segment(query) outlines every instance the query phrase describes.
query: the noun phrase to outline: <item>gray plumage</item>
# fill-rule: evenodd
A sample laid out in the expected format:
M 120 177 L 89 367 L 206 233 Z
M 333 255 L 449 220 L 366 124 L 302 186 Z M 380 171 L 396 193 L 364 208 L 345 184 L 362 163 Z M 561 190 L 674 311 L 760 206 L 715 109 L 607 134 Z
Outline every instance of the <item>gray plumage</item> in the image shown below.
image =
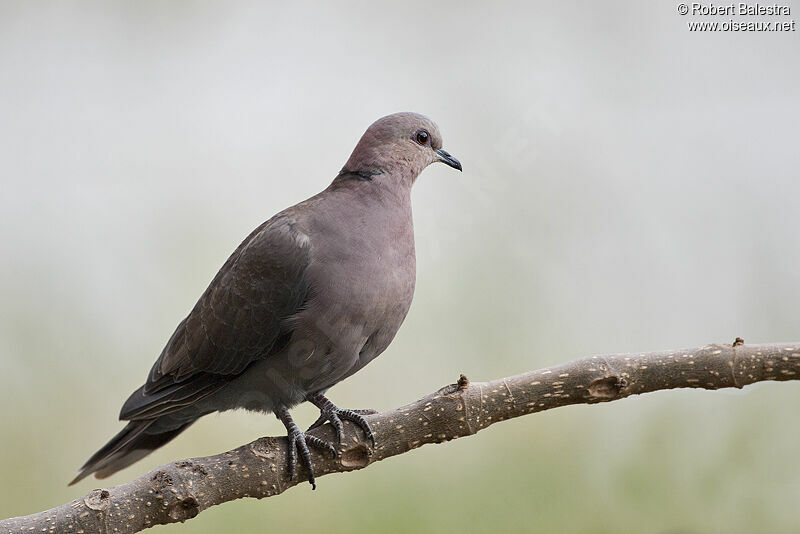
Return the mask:
M 323 396 L 330 387 L 358 371 L 387 348 L 408 313 L 415 286 L 415 254 L 410 192 L 415 179 L 426 166 L 439 160 L 461 171 L 461 163 L 444 151 L 438 127 L 428 118 L 414 113 L 399 113 L 377 120 L 364 134 L 342 170 L 324 191 L 279 213 L 255 229 L 230 256 L 187 317 L 178 326 L 152 368 L 144 385 L 133 393 L 121 408 L 120 419 L 131 422 L 83 466 L 72 484 L 93 473 L 100 479 L 124 468 L 170 440 L 204 414 L 238 408 L 274 413 L 283 421 L 298 451 L 313 483 L 313 471 L 305 444 L 331 447 L 299 432 L 287 410 L 308 399 L 323 411 L 320 419 L 341 427 L 340 418 L 355 420 L 371 436 L 365 421 L 357 413 L 339 409 Z M 294 460 L 290 457 L 290 470 L 294 475 Z

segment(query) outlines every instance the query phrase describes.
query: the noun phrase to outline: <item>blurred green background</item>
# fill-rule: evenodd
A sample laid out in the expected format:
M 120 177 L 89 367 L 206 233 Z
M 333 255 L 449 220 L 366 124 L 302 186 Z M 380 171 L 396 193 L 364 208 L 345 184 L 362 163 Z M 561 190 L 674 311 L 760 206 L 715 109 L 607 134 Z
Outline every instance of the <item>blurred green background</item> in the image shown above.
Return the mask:
M 169 336 L 230 252 L 251 229 L 276 212 L 325 188 L 371 121 L 392 111 L 415 110 L 432 116 L 444 131 L 445 147 L 465 164 L 462 176 L 441 165 L 426 170 L 414 190 L 419 278 L 414 305 L 394 344 L 374 363 L 330 392 L 339 406 L 387 409 L 415 400 L 466 373 L 473 381 L 495 378 L 599 353 L 660 350 L 744 339 L 749 342 L 800 341 L 797 301 L 800 296 L 798 33 L 690 33 L 686 21 L 728 18 L 678 16 L 675 2 L 401 2 L 383 6 L 366 2 L 36 2 L 0 1 L 0 361 L 0 518 L 60 505 L 100 485 L 93 478 L 67 489 L 77 467 L 119 429 L 118 408 L 141 382 Z M 571 407 L 505 422 L 470 438 L 414 451 L 356 473 L 323 477 L 314 494 L 306 484 L 266 501 L 244 500 L 209 509 L 188 524 L 158 528 L 163 532 L 360 531 L 508 531 L 703 533 L 798 532 L 800 383 L 765 383 L 734 392 L 670 391 L 603 405 Z M 271 416 L 230 413 L 206 417 L 162 450 L 106 481 L 117 485 L 173 459 L 218 453 L 263 435 L 282 434 L 282 425 Z M 302 406 L 295 414 L 304 425 L 314 420 L 314 410 Z

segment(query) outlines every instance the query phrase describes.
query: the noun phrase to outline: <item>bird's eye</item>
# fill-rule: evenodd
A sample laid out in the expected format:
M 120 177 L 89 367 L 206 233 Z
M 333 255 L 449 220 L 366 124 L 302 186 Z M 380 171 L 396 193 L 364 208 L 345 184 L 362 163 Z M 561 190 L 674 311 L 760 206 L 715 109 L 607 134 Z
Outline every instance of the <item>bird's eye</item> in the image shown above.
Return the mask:
M 428 143 L 429 139 L 429 133 L 425 130 L 420 130 L 416 132 L 415 137 L 416 142 L 420 144 L 420 145 L 424 145 Z

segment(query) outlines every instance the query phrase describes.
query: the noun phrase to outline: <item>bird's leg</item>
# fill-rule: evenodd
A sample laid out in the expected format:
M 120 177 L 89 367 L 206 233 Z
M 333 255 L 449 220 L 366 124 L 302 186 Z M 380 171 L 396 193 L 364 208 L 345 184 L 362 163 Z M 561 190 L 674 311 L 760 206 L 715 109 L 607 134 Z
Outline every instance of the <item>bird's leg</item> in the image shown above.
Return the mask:
M 320 416 L 307 430 L 311 430 L 320 426 L 326 422 L 330 422 L 336 431 L 338 442 L 341 443 L 344 431 L 342 419 L 348 420 L 359 426 L 364 432 L 366 436 L 371 442 L 373 447 L 375 447 L 375 438 L 372 430 L 366 419 L 362 416 L 377 413 L 373 410 L 352 410 L 339 408 L 323 395 L 319 393 L 307 395 L 306 400 L 312 403 L 320 409 Z
M 275 411 L 275 415 L 279 418 L 286 428 L 288 433 L 288 466 L 291 480 L 295 478 L 298 455 L 298 452 L 302 463 L 308 471 L 309 477 L 309 481 L 312 485 L 312 489 L 316 489 L 314 472 L 310 454 L 309 445 L 329 452 L 335 459 L 336 455 L 336 449 L 324 440 L 314 436 L 307 435 L 299 429 L 286 408 L 282 408 Z

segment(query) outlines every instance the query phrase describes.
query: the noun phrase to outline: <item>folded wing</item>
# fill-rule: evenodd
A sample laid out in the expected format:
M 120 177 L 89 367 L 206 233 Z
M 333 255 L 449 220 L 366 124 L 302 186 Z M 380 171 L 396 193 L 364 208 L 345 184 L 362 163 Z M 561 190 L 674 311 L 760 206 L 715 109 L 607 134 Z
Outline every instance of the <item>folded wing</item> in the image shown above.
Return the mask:
M 248 236 L 225 263 L 187 317 L 180 323 L 152 368 L 145 384 L 130 396 L 121 410 L 120 420 L 148 419 L 175 412 L 216 391 L 258 359 L 265 358 L 279 350 L 291 335 L 286 320 L 301 310 L 308 297 L 309 287 L 305 272 L 310 260 L 310 247 L 308 239 L 286 215 L 279 215 L 261 225 Z

